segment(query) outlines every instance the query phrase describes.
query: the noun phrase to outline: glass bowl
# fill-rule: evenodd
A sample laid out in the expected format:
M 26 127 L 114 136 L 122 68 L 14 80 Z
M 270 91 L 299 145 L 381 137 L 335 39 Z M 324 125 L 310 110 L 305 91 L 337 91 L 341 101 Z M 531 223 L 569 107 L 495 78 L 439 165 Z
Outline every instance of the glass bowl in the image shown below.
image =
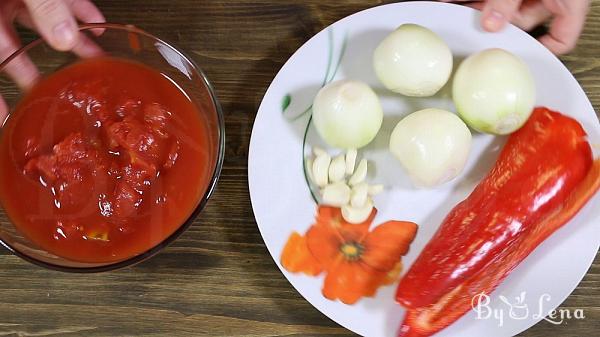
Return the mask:
M 169 77 L 186 93 L 201 113 L 201 117 L 206 123 L 209 141 L 210 160 L 208 164 L 213 172 L 201 198 L 187 220 L 172 233 L 158 244 L 144 252 L 121 261 L 105 263 L 83 263 L 57 256 L 43 249 L 23 235 L 19 231 L 10 220 L 2 205 L 0 205 L 0 243 L 16 255 L 32 263 L 51 269 L 70 272 L 98 272 L 118 269 L 138 263 L 154 255 L 171 243 L 187 229 L 205 206 L 217 183 L 223 163 L 225 138 L 223 114 L 212 87 L 205 75 L 193 61 L 168 43 L 144 31 L 130 25 L 106 24 L 88 24 L 80 26 L 81 43 L 71 52 L 60 52 L 49 47 L 43 40 L 39 39 L 21 48 L 0 64 L 0 77 L 2 100 L 0 100 L 0 125 L 3 125 L 6 116 L 1 111 L 6 111 L 9 115 L 25 92 L 41 78 L 81 59 L 97 56 L 112 56 L 132 60 L 150 67 Z M 37 68 L 36 72 L 22 70 L 31 67 L 31 63 Z M 21 76 L 9 76 L 20 70 Z

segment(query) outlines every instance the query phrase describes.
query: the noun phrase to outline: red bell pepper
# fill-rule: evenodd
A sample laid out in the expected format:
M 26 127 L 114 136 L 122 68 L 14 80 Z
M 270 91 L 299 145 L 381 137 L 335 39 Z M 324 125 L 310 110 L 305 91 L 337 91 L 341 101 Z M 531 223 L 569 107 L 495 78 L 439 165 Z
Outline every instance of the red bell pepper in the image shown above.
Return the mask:
M 472 298 L 478 294 L 492 292 L 510 272 L 544 240 L 573 217 L 595 193 L 600 186 L 600 161 L 595 161 L 584 130 L 578 122 L 571 118 L 544 108 L 537 108 L 528 121 L 522 128 L 510 136 L 493 169 L 479 184 L 467 199 L 458 204 L 447 216 L 436 233 L 399 284 L 395 299 L 409 310 L 399 332 L 399 336 L 408 337 L 429 336 L 443 329 L 457 320 L 471 309 Z

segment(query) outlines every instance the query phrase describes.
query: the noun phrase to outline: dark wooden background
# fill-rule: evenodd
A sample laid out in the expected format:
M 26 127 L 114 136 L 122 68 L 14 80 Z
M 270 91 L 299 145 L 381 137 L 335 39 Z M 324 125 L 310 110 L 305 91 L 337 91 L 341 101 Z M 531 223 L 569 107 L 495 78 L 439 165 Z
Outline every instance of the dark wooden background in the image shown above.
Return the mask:
M 77 275 L 48 271 L 25 262 L 3 250 L 0 254 L 0 336 L 193 336 L 353 336 L 351 332 L 339 326 L 317 311 L 296 292 L 279 271 L 265 248 L 252 213 L 247 184 L 247 154 L 253 121 L 262 97 L 273 77 L 292 53 L 313 35 L 328 25 L 354 12 L 387 2 L 370 0 L 319 1 L 143 0 L 128 1 L 96 0 L 97 4 L 111 22 L 134 24 L 172 42 L 192 56 L 212 80 L 226 114 L 227 142 L 225 165 L 216 193 L 194 225 L 176 242 L 157 256 L 135 267 L 120 271 L 94 275 Z M 564 304 L 562 308 L 584 308 L 587 319 L 556 326 L 542 322 L 521 336 L 600 336 L 600 260 L 598 258 L 584 280 Z M 596 109 L 600 108 L 600 0 L 594 0 L 587 26 L 576 51 L 561 58 L 581 83 Z M 34 37 L 29 33 L 23 33 L 25 41 Z

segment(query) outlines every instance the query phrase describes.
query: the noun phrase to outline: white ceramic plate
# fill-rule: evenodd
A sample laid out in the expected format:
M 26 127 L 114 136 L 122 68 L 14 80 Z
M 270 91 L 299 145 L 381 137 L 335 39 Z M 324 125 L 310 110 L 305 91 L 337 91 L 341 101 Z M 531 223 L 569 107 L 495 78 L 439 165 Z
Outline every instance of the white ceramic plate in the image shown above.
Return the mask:
M 452 207 L 466 196 L 493 165 L 503 140 L 487 135 L 475 135 L 473 149 L 465 173 L 454 181 L 434 190 L 414 190 L 398 164 L 386 151 L 389 134 L 401 116 L 425 107 L 439 107 L 455 111 L 446 88 L 433 99 L 409 99 L 386 92 L 376 80 L 371 64 L 372 51 L 383 38 L 400 24 L 415 23 L 430 28 L 446 41 L 457 58 L 491 47 L 504 48 L 519 56 L 528 63 L 534 75 L 538 91 L 537 103 L 570 115 L 579 120 L 589 134 L 591 143 L 600 144 L 600 125 L 591 105 L 582 89 L 561 62 L 533 38 L 512 25 L 496 35 L 484 32 L 479 28 L 479 13 L 463 6 L 433 2 L 406 2 L 377 7 L 357 13 L 335 23 L 311 39 L 294 54 L 274 79 L 262 102 L 254 125 L 249 154 L 249 186 L 255 216 L 263 238 L 273 258 L 279 266 L 282 249 L 292 231 L 305 232 L 313 222 L 316 208 L 303 174 L 303 155 L 314 145 L 324 146 L 312 126 L 308 128 L 305 147 L 303 141 L 310 114 L 307 110 L 319 88 L 327 81 L 347 78 L 365 81 L 374 87 L 381 97 L 385 112 L 384 126 L 376 140 L 360 153 L 375 163 L 372 181 L 384 183 L 387 190 L 374 201 L 379 211 L 374 223 L 392 219 L 414 221 L 420 225 L 419 232 L 404 263 L 406 271 Z M 479 320 L 473 311 L 442 332 L 438 336 L 481 337 L 512 336 L 532 326 L 567 298 L 586 273 L 594 258 L 600 244 L 598 195 L 569 223 L 547 240 L 508 277 L 491 297 L 490 307 L 503 311 L 505 316 L 502 324 L 496 319 Z M 351 306 L 325 299 L 321 293 L 322 279 L 289 273 L 281 268 L 288 280 L 310 303 L 339 324 L 363 336 L 394 336 L 405 312 L 393 299 L 396 285 L 380 288 L 374 298 L 364 299 Z M 524 316 L 523 308 L 527 307 L 530 313 L 523 319 L 510 319 L 507 305 L 499 300 L 500 295 L 520 305 L 520 316 Z M 538 314 L 542 301 L 542 315 Z

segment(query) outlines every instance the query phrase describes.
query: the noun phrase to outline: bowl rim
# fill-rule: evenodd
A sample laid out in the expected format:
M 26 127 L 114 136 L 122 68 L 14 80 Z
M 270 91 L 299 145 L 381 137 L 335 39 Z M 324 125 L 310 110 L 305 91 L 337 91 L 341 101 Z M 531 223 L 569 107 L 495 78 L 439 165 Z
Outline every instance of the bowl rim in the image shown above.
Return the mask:
M 214 106 L 217 117 L 218 128 L 217 159 L 208 185 L 198 204 L 187 219 L 171 234 L 165 238 L 161 242 L 147 250 L 124 260 L 110 263 L 99 266 L 85 266 L 79 267 L 65 266 L 39 260 L 19 251 L 0 237 L 0 244 L 15 255 L 33 264 L 52 270 L 75 273 L 96 273 L 116 270 L 132 266 L 144 261 L 157 254 L 176 240 L 189 228 L 206 205 L 216 188 L 223 166 L 225 154 L 225 124 L 223 111 L 213 86 L 201 68 L 189 57 L 183 52 L 168 42 L 132 25 L 109 23 L 89 23 L 79 25 L 79 31 L 86 31 L 97 28 L 120 30 L 139 34 L 163 44 L 175 52 L 192 66 L 191 71 L 196 72 L 207 89 L 209 95 Z M 0 72 L 15 58 L 41 43 L 45 43 L 42 38 L 38 38 L 15 51 L 0 64 Z

